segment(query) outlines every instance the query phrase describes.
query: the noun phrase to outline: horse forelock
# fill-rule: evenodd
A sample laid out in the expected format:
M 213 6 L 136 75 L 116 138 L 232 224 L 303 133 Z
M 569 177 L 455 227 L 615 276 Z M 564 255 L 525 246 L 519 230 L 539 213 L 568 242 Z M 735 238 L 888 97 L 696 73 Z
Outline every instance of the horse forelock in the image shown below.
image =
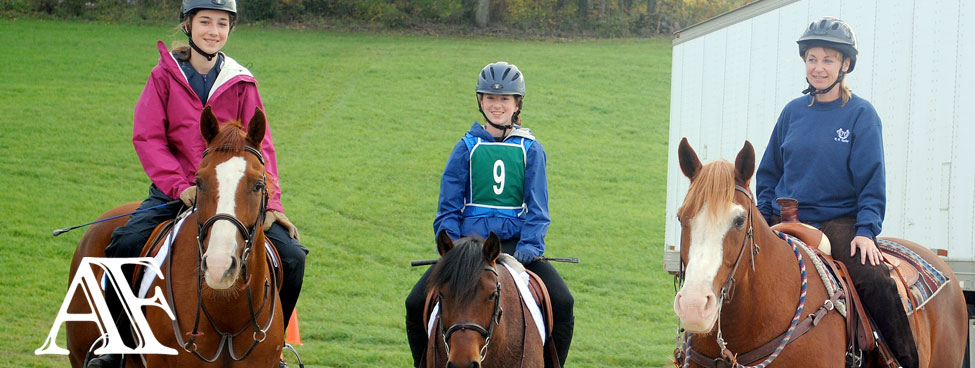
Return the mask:
M 690 218 L 696 216 L 706 207 L 707 211 L 706 215 L 715 220 L 729 208 L 734 200 L 735 180 L 734 166 L 730 162 L 723 160 L 719 160 L 704 165 L 691 183 L 684 201 L 678 211 L 678 216 L 682 218 Z
M 479 290 L 481 286 L 479 281 L 487 264 L 484 259 L 482 247 L 483 241 L 480 237 L 468 237 L 458 240 L 453 248 L 444 254 L 434 267 L 428 280 L 427 286 L 428 290 L 446 286 L 447 288 L 445 297 L 452 296 L 461 300 L 468 300 L 474 297 Z
M 233 122 L 228 122 L 221 126 L 218 134 L 210 143 L 210 148 L 214 151 L 236 154 L 243 152 L 246 142 L 246 132 L 239 121 L 231 121 Z

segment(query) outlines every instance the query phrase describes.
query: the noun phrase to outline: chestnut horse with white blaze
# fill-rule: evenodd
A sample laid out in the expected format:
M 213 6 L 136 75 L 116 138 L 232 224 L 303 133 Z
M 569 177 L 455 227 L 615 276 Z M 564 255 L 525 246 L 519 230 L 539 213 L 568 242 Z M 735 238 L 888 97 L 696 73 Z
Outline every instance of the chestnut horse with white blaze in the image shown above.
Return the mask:
M 739 357 L 779 338 L 786 337 L 773 354 L 764 354 L 755 361 L 739 361 L 735 363 L 794 367 L 844 367 L 848 345 L 845 319 L 827 302 L 828 293 L 809 256 L 793 247 L 771 230 L 756 206 L 749 185 L 755 169 L 755 154 L 752 145 L 746 141 L 734 163 L 720 160 L 703 165 L 685 138 L 680 143 L 678 154 L 681 171 L 692 181 L 678 215 L 682 230 L 680 251 L 682 264 L 686 265 L 684 282 L 674 301 L 674 310 L 690 337 L 689 349 L 711 358 Z M 959 367 L 963 358 L 967 341 L 967 312 L 964 297 L 957 279 L 944 261 L 928 249 L 908 241 L 890 239 L 911 249 L 949 278 L 949 283 L 910 318 L 919 353 L 920 367 Z M 825 306 L 829 307 L 817 322 L 803 335 L 790 340 L 797 321 Z M 802 264 L 811 275 L 807 278 L 799 271 Z M 685 356 L 689 366 L 703 366 Z
M 207 106 L 201 117 L 201 132 L 208 145 L 196 177 L 197 193 L 195 211 L 188 215 L 176 234 L 168 237 L 172 240 L 169 253 L 160 266 L 164 279 L 155 278 L 149 289 L 161 288 L 176 318 L 172 320 L 162 308 L 145 308 L 145 315 L 153 334 L 161 344 L 179 351 L 177 355 L 146 354 L 137 359 L 126 358 L 127 366 L 166 367 L 277 367 L 284 340 L 284 334 L 277 273 L 270 264 L 262 226 L 268 196 L 264 162 L 260 150 L 266 127 L 264 112 L 258 109 L 245 130 L 239 122 L 228 122 L 221 126 Z M 85 233 L 75 253 L 71 270 L 72 279 L 83 257 L 105 257 L 105 248 L 114 229 L 125 224 L 127 216 L 94 225 Z M 68 322 L 66 328 L 72 367 L 82 367 L 87 352 L 100 334 L 92 322 Z M 74 296 L 69 309 L 72 313 L 87 312 L 86 300 Z M 139 203 L 130 203 L 108 211 L 103 217 L 133 211 Z

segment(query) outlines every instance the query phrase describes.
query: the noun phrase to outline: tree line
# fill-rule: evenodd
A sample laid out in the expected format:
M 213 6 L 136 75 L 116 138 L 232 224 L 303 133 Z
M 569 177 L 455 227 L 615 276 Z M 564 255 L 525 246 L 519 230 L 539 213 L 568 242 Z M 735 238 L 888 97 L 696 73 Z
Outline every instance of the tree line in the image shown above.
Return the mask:
M 388 29 L 407 29 L 421 27 L 452 27 L 473 30 L 488 30 L 496 33 L 519 32 L 531 35 L 612 37 L 649 36 L 667 34 L 746 4 L 753 0 L 238 0 L 238 8 L 241 22 L 289 25 L 365 24 Z M 27 15 L 44 15 L 56 17 L 122 21 L 131 20 L 169 21 L 177 17 L 181 0 L 0 0 L 3 13 L 8 16 Z

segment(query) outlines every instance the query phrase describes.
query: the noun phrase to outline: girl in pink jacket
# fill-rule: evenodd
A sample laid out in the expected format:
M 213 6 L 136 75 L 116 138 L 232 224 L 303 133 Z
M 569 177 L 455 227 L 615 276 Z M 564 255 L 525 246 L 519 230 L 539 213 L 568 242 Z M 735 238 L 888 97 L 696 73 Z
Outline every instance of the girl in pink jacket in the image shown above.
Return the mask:
M 234 0 L 182 0 L 180 27 L 188 37 L 190 46 L 168 50 L 162 42 L 157 43 L 160 55 L 159 64 L 153 69 L 135 108 L 134 117 L 133 144 L 145 171 L 151 180 L 148 198 L 140 204 L 140 209 L 152 207 L 179 198 L 188 207 L 192 207 L 196 192 L 195 175 L 206 146 L 200 132 L 199 120 L 204 106 L 210 106 L 218 121 L 240 121 L 246 125 L 255 113 L 255 108 L 263 106 L 257 87 L 257 82 L 249 70 L 219 51 L 224 46 L 236 20 L 236 4 Z M 264 230 L 282 258 L 284 279 L 280 294 L 286 327 L 300 293 L 307 249 L 298 242 L 298 231 L 284 214 L 278 182 L 276 158 L 269 126 L 261 147 L 270 188 Z M 106 254 L 110 257 L 137 257 L 155 227 L 163 221 L 176 217 L 180 208 L 170 205 L 132 215 L 126 224 L 113 232 Z M 129 329 L 117 297 L 106 297 L 114 314 L 121 332 Z M 88 367 L 118 367 L 120 356 L 106 355 L 90 361 Z M 132 269 L 127 269 L 127 276 L 132 277 Z

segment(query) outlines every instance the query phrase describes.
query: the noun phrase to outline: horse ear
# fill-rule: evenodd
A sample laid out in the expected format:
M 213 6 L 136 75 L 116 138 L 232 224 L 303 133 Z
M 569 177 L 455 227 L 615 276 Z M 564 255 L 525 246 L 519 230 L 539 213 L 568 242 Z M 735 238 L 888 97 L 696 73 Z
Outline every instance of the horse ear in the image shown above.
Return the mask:
M 497 235 L 492 231 L 489 236 L 486 240 L 483 246 L 483 254 L 485 259 L 490 262 L 495 262 L 501 251 L 501 246 L 500 241 Z
M 678 158 L 681 169 L 685 176 L 693 180 L 694 176 L 698 173 L 702 166 L 695 151 L 692 149 L 685 136 L 680 142 L 678 150 Z
M 454 247 L 454 244 L 450 237 L 445 230 L 441 230 L 436 239 L 437 247 L 439 254 L 442 256 L 448 251 Z
M 260 149 L 266 130 L 266 117 L 263 111 L 260 107 L 256 107 L 253 115 L 247 127 L 247 138 L 254 147 Z
M 207 145 L 216 137 L 219 132 L 219 124 L 214 114 L 213 114 L 210 106 L 206 106 L 203 110 L 201 115 L 200 124 L 201 133 Z
M 755 170 L 755 153 L 752 144 L 746 140 L 743 147 L 736 158 L 735 165 L 736 172 L 738 177 L 747 184 L 748 184 Z

